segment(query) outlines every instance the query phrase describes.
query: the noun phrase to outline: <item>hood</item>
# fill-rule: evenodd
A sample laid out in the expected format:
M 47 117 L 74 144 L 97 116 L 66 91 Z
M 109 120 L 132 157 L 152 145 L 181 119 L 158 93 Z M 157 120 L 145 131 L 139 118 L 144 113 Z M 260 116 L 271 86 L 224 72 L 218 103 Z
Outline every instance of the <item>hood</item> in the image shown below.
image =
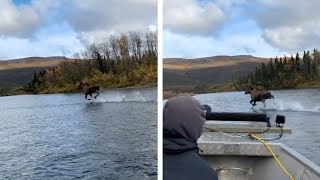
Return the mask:
M 192 143 L 196 143 L 198 138 L 200 137 L 203 131 L 203 126 L 205 122 L 205 117 L 206 115 L 204 107 L 194 98 L 190 96 L 178 96 L 169 99 L 166 103 L 163 110 L 163 122 L 164 138 L 177 139 L 184 139 Z
M 175 139 L 167 138 L 163 140 L 163 152 L 169 154 L 175 154 L 184 152 L 188 151 L 193 150 L 197 153 L 198 153 L 198 148 L 196 143 L 190 142 L 185 139 Z

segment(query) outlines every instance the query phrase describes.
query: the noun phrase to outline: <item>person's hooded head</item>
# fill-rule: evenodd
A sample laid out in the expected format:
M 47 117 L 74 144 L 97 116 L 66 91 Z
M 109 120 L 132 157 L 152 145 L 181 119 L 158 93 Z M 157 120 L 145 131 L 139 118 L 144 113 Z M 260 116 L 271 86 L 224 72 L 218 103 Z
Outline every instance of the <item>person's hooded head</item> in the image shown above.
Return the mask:
M 204 107 L 194 98 L 190 96 L 177 96 L 169 99 L 166 103 L 163 110 L 163 122 L 164 138 L 181 138 L 185 139 L 190 142 L 196 143 L 198 138 L 200 137 L 203 131 L 203 126 L 205 122 L 205 117 L 206 115 Z

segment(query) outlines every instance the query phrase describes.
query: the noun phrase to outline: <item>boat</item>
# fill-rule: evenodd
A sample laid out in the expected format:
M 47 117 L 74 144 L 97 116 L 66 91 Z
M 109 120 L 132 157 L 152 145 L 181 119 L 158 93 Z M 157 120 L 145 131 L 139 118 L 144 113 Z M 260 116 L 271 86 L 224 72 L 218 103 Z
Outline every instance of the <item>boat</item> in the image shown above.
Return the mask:
M 291 128 L 284 127 L 285 117 L 280 115 L 276 116 L 275 124 L 272 128 L 269 117 L 265 114 L 251 113 L 212 113 L 210 107 L 205 105 L 207 112 L 207 122 L 205 123 L 204 132 L 198 141 L 199 152 L 203 159 L 209 163 L 211 167 L 217 171 L 220 180 L 288 180 L 292 179 L 301 180 L 320 180 L 320 167 L 315 164 L 291 148 L 283 144 L 279 140 L 283 134 L 292 134 Z M 234 121 L 241 122 L 236 124 Z M 275 137 L 270 139 L 270 136 Z M 226 121 L 233 121 L 231 123 Z

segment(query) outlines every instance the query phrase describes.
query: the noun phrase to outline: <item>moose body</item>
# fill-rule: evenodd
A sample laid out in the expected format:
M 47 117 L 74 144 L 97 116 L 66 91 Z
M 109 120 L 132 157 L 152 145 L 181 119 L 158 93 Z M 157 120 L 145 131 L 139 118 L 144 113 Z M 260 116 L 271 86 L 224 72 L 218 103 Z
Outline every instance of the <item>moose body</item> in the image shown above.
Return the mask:
M 94 95 L 95 100 L 99 95 L 100 86 L 96 85 L 93 85 L 86 83 L 83 84 L 81 81 L 79 88 L 81 88 L 85 94 L 85 99 L 90 100 L 92 99 L 92 94 L 96 93 L 95 97 Z M 90 95 L 91 99 L 87 99 L 87 96 Z
M 259 90 L 256 88 L 250 87 L 250 89 L 246 91 L 245 90 L 245 94 L 250 94 L 251 96 L 250 104 L 252 104 L 253 108 L 256 104 L 256 102 L 262 102 L 264 105 L 265 108 L 265 100 L 268 99 L 274 99 L 274 96 L 267 90 Z

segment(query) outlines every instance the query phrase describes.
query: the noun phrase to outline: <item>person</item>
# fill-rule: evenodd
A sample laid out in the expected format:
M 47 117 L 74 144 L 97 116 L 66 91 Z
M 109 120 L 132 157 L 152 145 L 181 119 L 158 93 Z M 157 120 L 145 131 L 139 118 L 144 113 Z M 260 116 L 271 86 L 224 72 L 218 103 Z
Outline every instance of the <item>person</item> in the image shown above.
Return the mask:
M 169 99 L 165 104 L 163 111 L 163 137 L 164 135 L 163 144 L 163 179 L 166 180 L 217 180 L 218 178 L 216 171 L 209 166 L 199 155 L 199 150 L 197 146 L 197 140 L 201 135 L 203 131 L 203 126 L 205 122 L 205 115 L 206 115 L 204 107 L 194 98 L 190 96 L 178 96 Z

